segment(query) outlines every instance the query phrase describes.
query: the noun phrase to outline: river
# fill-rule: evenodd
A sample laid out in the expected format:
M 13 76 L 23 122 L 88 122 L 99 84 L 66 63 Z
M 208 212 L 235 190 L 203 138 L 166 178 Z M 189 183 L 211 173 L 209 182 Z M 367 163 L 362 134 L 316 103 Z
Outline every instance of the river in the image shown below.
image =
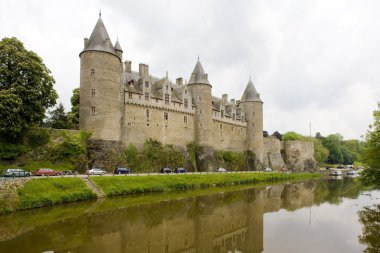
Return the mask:
M 117 253 L 134 252 L 154 253 L 201 252 L 213 253 L 222 252 L 242 252 L 246 253 L 271 252 L 291 253 L 302 252 L 314 253 L 333 252 L 363 252 L 366 248 L 378 250 L 379 239 L 374 239 L 380 232 L 373 229 L 374 221 L 366 216 L 374 214 L 379 225 L 380 207 L 372 212 L 364 207 L 371 207 L 380 203 L 380 190 L 365 189 L 357 180 L 347 178 L 339 180 L 324 180 L 282 184 L 260 187 L 246 186 L 226 188 L 215 188 L 204 191 L 176 192 L 143 196 L 121 197 L 18 212 L 0 216 L 0 253 L 18 252 L 90 253 L 111 252 Z

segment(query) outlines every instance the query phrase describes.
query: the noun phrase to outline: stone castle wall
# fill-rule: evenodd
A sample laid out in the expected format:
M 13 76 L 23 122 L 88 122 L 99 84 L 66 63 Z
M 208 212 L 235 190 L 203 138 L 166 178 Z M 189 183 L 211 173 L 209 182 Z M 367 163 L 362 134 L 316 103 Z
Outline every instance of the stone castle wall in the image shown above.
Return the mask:
M 93 133 L 92 138 L 101 140 L 120 141 L 120 127 L 121 119 L 120 96 L 120 77 L 121 67 L 120 60 L 112 54 L 104 52 L 85 52 L 81 54 L 80 92 L 79 128 Z

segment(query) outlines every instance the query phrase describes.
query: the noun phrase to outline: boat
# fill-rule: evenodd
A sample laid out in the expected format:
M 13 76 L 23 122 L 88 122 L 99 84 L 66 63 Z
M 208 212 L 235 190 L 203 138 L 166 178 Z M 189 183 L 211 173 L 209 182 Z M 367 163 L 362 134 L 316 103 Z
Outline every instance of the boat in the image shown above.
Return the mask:
M 358 172 L 356 171 L 349 171 L 346 173 L 346 177 L 354 178 L 359 176 Z
M 330 172 L 330 176 L 341 176 L 342 174 L 342 172 L 337 170 L 333 170 L 335 171 Z

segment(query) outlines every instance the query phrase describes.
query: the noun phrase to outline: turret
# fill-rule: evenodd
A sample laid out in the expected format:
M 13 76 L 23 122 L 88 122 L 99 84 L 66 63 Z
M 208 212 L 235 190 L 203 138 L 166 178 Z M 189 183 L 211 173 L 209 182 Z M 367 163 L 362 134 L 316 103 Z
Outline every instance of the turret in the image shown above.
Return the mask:
M 80 98 L 79 129 L 93 132 L 92 138 L 97 139 L 115 141 L 120 141 L 120 111 L 121 104 L 120 100 L 121 70 L 121 55 L 122 51 L 118 42 L 114 45 L 118 48 L 114 48 L 100 15 L 89 39 L 85 39 L 84 48 L 80 55 L 81 66 L 80 77 Z
M 189 89 L 192 96 L 192 100 L 196 107 L 195 116 L 194 122 L 195 140 L 199 145 L 206 146 L 212 146 L 212 101 L 211 86 L 208 80 L 208 76 L 205 72 L 199 59 L 198 59 L 190 78 L 188 85 Z
M 255 156 L 255 167 L 259 166 L 263 161 L 263 132 L 263 103 L 253 84 L 252 80 L 250 79 L 247 85 L 240 102 L 243 106 L 244 113 L 247 124 L 247 150 L 252 151 Z
M 116 53 L 122 62 L 122 57 L 123 51 L 121 47 L 118 38 L 114 46 L 114 48 Z

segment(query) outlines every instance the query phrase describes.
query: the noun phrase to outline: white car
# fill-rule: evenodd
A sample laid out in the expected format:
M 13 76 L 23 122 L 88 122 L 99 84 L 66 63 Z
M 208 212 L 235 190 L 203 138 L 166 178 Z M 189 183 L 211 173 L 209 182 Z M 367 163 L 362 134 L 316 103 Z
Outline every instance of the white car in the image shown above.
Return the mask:
M 91 169 L 86 171 L 86 174 L 89 175 L 102 175 L 106 174 L 106 171 L 102 170 L 104 169 L 97 168 L 93 168 Z
M 224 168 L 218 168 L 217 167 L 216 172 L 226 172 L 228 171 Z
M 262 171 L 267 172 L 272 172 L 272 169 L 268 167 L 262 169 L 264 170 Z

